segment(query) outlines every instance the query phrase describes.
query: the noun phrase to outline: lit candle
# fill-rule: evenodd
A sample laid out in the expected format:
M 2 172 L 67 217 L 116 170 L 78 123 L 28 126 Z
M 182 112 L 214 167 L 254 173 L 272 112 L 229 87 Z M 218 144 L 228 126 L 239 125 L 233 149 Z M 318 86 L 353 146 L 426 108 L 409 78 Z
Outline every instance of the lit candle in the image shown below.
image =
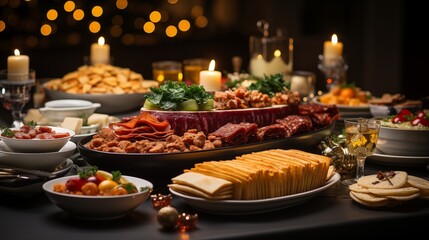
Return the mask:
M 211 60 L 209 67 L 209 70 L 205 70 L 200 72 L 200 84 L 204 87 L 206 91 L 217 91 L 221 89 L 221 72 L 219 71 L 214 71 L 215 67 L 215 61 Z
M 250 71 L 252 75 L 262 78 L 265 75 L 269 76 L 270 75 L 281 73 L 285 74 L 291 72 L 291 68 L 292 66 L 290 63 L 288 66 L 281 56 L 281 51 L 277 49 L 277 50 L 274 51 L 273 56 L 274 56 L 272 60 L 268 62 L 263 59 L 262 55 L 259 54 L 255 57 L 251 59 L 250 64 Z
M 281 51 L 279 50 L 275 50 L 274 53 L 274 57 L 267 65 L 266 73 L 267 75 L 271 75 L 279 73 L 283 73 L 284 74 L 288 70 L 288 66 L 285 62 L 281 56 Z
M 9 80 L 28 80 L 29 76 L 29 57 L 25 55 L 20 55 L 20 51 L 17 49 L 15 49 L 14 54 L 13 56 L 9 56 L 7 60 L 8 81 Z
M 336 34 L 333 34 L 331 38 L 331 41 L 325 41 L 324 44 L 323 55 L 326 60 L 335 60 L 339 59 L 342 55 L 343 49 L 343 45 L 342 43 L 338 41 L 338 38 Z
M 91 46 L 90 60 L 92 65 L 99 64 L 97 63 L 105 64 L 109 64 L 110 60 L 110 46 L 107 44 L 105 44 L 105 40 L 103 36 L 98 39 L 98 43 L 93 43 Z

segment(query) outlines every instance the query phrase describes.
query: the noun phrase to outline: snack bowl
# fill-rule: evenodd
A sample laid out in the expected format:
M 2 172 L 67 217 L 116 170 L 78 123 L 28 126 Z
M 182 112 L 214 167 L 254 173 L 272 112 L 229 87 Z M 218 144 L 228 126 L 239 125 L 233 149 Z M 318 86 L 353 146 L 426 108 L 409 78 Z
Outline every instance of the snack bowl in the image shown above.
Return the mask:
M 123 175 L 123 177 L 136 186 L 139 191 L 136 193 L 122 195 L 108 196 L 104 196 L 98 195 L 96 196 L 80 195 L 68 193 L 63 193 L 54 191 L 54 186 L 61 183 L 65 184 L 69 179 L 78 177 L 78 175 L 73 175 L 54 179 L 44 183 L 42 187 L 45 193 L 52 203 L 56 204 L 61 209 L 71 215 L 78 218 L 87 219 L 106 220 L 119 218 L 124 216 L 132 211 L 147 200 L 153 188 L 153 184 L 145 179 Z
M 378 141 L 376 145 L 376 148 L 379 153 L 390 155 L 409 156 L 429 156 L 429 150 L 428 146 L 429 142 L 429 130 L 416 129 L 408 128 L 406 129 L 389 127 L 385 126 L 381 126 L 380 129 Z
M 38 153 L 57 152 L 64 147 L 75 134 L 75 132 L 66 128 L 50 126 L 42 126 L 45 128 L 50 128 L 52 132 L 62 135 L 57 137 L 44 139 L 39 138 L 23 139 L 20 138 L 3 136 L 4 130 L 1 133 L 0 139 L 11 151 L 19 153 Z M 19 129 L 13 128 L 9 130 L 18 131 Z M 41 126 L 36 126 L 37 128 Z
M 97 108 L 101 107 L 101 103 L 94 103 L 86 100 L 72 99 L 64 99 L 60 100 L 55 100 L 49 101 L 45 103 L 45 107 L 40 108 L 39 110 L 46 119 L 49 124 L 54 125 L 58 125 L 63 122 L 66 117 L 75 117 L 84 118 L 84 122 L 90 115 L 94 113 Z
M 403 109 L 407 109 L 412 112 L 415 112 L 421 109 L 422 104 L 408 105 L 385 105 L 369 104 L 370 112 L 372 116 L 377 117 L 382 117 L 392 115 L 394 115 L 398 113 Z
M 30 169 L 45 171 L 51 171 L 59 165 L 68 159 L 75 151 L 77 146 L 74 142 L 68 141 L 59 151 L 53 152 L 48 152 L 33 154 L 35 153 L 21 153 L 12 151 L 3 141 L 0 141 L 0 165 L 19 168 Z

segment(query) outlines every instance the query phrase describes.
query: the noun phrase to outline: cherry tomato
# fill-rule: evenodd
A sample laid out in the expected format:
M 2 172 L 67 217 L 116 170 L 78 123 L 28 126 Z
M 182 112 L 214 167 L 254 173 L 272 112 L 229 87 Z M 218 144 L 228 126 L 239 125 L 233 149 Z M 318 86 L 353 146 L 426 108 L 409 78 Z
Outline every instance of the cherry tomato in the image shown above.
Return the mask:
M 424 118 L 420 117 L 415 117 L 415 118 L 411 120 L 411 125 L 416 126 L 420 124 L 424 126 L 429 126 L 429 121 Z
M 408 116 L 412 116 L 413 114 L 407 109 L 402 109 L 397 115 L 397 116 L 401 116 L 403 117 Z
M 409 121 L 404 117 L 399 115 L 395 116 L 394 119 L 393 117 L 391 121 L 393 122 L 391 123 L 401 123 Z
M 417 117 L 426 118 L 426 113 L 423 111 L 419 111 L 414 115 Z
M 65 183 L 67 189 L 74 192 L 76 191 L 80 191 L 82 186 L 87 182 L 85 179 L 77 178 L 72 178 L 68 180 L 67 179 L 66 185 Z

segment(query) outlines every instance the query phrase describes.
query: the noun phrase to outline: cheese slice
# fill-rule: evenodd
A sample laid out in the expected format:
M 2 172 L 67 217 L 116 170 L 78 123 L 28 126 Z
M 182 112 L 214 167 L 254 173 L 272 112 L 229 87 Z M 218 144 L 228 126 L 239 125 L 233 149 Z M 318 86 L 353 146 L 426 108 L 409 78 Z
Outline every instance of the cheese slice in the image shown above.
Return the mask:
M 77 134 L 79 134 L 83 124 L 83 120 L 82 118 L 72 117 L 65 117 L 63 121 L 60 125 L 61 127 L 66 128 L 72 130 Z
M 88 124 L 89 125 L 98 124 L 98 129 L 100 129 L 108 125 L 109 121 L 109 116 L 105 114 L 94 113 L 90 115 L 87 122 Z
M 44 116 L 41 113 L 38 109 L 29 109 L 26 115 L 23 120 L 24 120 L 25 123 L 28 123 L 32 121 L 36 122 L 36 123 L 42 120 Z

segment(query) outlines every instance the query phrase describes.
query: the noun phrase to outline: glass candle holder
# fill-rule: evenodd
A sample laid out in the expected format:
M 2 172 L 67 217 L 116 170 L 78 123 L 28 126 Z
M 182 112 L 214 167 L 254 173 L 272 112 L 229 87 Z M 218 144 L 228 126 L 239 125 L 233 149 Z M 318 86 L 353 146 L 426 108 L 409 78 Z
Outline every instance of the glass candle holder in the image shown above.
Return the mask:
M 173 61 L 157 61 L 159 62 L 154 62 L 152 63 L 152 67 L 153 79 L 158 81 L 159 83 L 163 83 L 163 82 L 168 80 L 175 81 L 182 81 L 183 77 L 182 68 L 182 64 L 181 62 Z
M 348 67 L 343 57 L 339 57 L 334 59 L 325 59 L 323 55 L 319 55 L 319 60 L 318 69 L 324 73 L 326 80 L 326 87 L 329 92 L 334 86 L 338 86 L 347 82 L 347 78 L 346 78 Z
M 0 70 L 0 99 L 2 104 L 5 109 L 10 110 L 12 115 L 13 121 L 13 128 L 18 128 L 23 126 L 23 118 L 22 111 L 25 105 L 30 101 L 31 97 L 31 91 L 36 82 L 35 70 L 30 69 L 29 73 L 23 74 L 12 74 L 5 70 Z
M 207 70 L 209 66 L 210 62 L 210 60 L 209 59 L 199 58 L 193 58 L 191 59 L 187 59 L 183 60 L 183 81 L 189 85 L 193 84 L 197 84 L 197 86 L 200 82 L 200 72 L 203 70 Z
M 249 45 L 250 47 L 250 57 L 249 70 L 250 74 L 259 78 L 263 78 L 265 74 L 267 76 L 279 73 L 283 73 L 284 75 L 288 75 L 292 72 L 293 66 L 293 39 L 282 36 L 251 36 Z

